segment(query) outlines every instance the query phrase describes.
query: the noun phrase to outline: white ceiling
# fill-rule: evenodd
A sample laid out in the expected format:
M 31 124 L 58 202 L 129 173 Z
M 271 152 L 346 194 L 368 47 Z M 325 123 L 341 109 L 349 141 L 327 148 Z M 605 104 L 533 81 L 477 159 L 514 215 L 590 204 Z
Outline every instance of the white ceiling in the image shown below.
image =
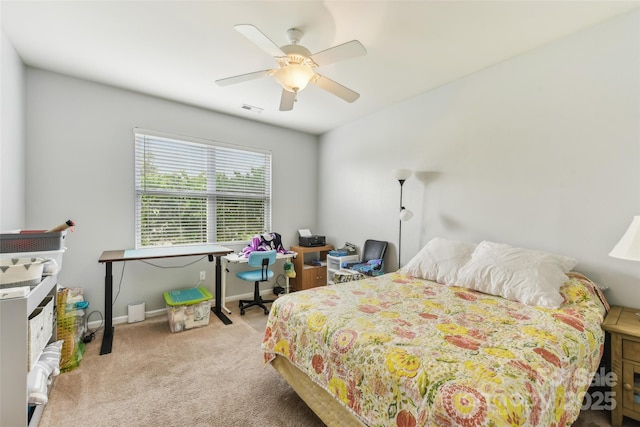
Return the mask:
M 2 28 L 22 59 L 27 65 L 276 125 L 316 134 L 320 134 L 353 120 L 500 62 L 640 6 L 640 0 L 628 1 L 291 1 L 1 1 L 0 8 Z M 269 77 L 221 88 L 213 82 L 217 79 L 275 67 L 275 60 L 232 28 L 236 24 L 253 24 L 280 46 L 288 44 L 286 30 L 295 27 L 305 31 L 301 43 L 313 53 L 357 38 L 367 48 L 367 55 L 319 68 L 318 72 L 360 93 L 360 99 L 350 104 L 311 84 L 299 94 L 293 111 L 279 112 L 281 88 Z M 242 104 L 263 108 L 261 114 L 245 110 Z

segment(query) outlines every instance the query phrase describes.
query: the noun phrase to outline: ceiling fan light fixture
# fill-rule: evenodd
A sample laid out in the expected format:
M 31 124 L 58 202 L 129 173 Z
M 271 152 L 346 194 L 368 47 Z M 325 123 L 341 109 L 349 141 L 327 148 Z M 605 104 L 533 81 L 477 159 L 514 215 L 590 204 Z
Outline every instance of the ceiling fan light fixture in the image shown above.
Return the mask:
M 299 91 L 304 89 L 308 84 L 312 84 L 350 103 L 354 102 L 360 97 L 358 93 L 314 71 L 318 67 L 360 56 L 365 55 L 366 50 L 359 41 L 353 40 L 312 54 L 307 48 L 299 44 L 304 33 L 300 30 L 292 27 L 286 32 L 291 44 L 279 47 L 255 26 L 248 24 L 241 24 L 233 26 L 236 30 L 275 59 L 279 68 L 268 69 L 215 80 L 219 86 L 225 86 L 255 79 L 266 76 L 272 77 L 282 88 L 280 107 L 280 111 L 291 111 Z
M 310 67 L 304 64 L 290 63 L 286 65 L 282 65 L 273 75 L 273 78 L 286 90 L 292 92 L 298 92 L 305 88 L 315 73 Z

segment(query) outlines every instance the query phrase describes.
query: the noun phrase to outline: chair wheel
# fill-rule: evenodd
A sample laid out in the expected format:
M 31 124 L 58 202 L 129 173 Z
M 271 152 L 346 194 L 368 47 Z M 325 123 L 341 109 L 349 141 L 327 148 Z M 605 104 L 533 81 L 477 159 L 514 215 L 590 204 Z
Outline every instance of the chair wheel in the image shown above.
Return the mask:
M 245 315 L 245 310 L 243 309 L 240 311 L 241 315 Z
M 266 315 L 270 314 L 269 313 L 269 312 L 266 308 L 264 311 L 265 316 Z

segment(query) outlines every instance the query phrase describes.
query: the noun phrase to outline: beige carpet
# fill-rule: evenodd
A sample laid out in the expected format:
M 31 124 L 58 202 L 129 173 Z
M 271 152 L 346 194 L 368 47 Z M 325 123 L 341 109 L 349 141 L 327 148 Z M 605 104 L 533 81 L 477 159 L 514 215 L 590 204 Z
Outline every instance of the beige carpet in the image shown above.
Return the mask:
M 169 426 L 280 427 L 320 427 L 324 425 L 296 395 L 271 366 L 264 366 L 259 349 L 266 320 L 261 310 L 251 309 L 241 318 L 236 312 L 229 317 L 235 322 L 231 325 L 224 325 L 212 314 L 209 326 L 173 334 L 169 332 L 166 317 L 157 317 L 140 323 L 116 325 L 112 354 L 99 356 L 101 333 L 88 347 L 79 369 L 58 376 L 40 423 L 42 427 L 126 426 L 147 427 Z M 610 426 L 610 413 L 603 411 L 584 411 L 573 427 L 599 427 Z M 640 423 L 625 418 L 624 427 L 640 427 Z
M 116 325 L 112 354 L 99 356 L 101 333 L 95 341 L 87 345 L 87 350 L 79 368 L 58 376 L 39 426 L 109 426 L 226 426 L 230 427 L 299 426 L 324 426 L 321 422 L 296 395 L 272 367 L 263 365 L 260 349 L 262 334 L 245 322 L 237 315 L 232 315 L 234 323 L 226 326 L 213 315 L 208 326 L 173 334 L 169 331 L 166 317 L 158 317 L 135 324 Z M 261 323 L 267 321 L 261 310 L 255 310 Z

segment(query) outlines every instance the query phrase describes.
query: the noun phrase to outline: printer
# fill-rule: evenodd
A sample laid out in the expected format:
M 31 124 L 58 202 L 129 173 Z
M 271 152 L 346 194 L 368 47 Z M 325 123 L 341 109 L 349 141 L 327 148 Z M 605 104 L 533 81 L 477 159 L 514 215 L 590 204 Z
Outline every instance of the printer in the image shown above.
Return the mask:
M 317 235 L 312 234 L 308 229 L 299 230 L 299 246 L 306 247 L 311 247 L 324 246 L 326 243 L 325 236 Z
M 299 239 L 299 246 L 308 247 L 324 246 L 325 244 L 325 236 L 316 235 L 312 235 L 310 236 L 300 236 Z

